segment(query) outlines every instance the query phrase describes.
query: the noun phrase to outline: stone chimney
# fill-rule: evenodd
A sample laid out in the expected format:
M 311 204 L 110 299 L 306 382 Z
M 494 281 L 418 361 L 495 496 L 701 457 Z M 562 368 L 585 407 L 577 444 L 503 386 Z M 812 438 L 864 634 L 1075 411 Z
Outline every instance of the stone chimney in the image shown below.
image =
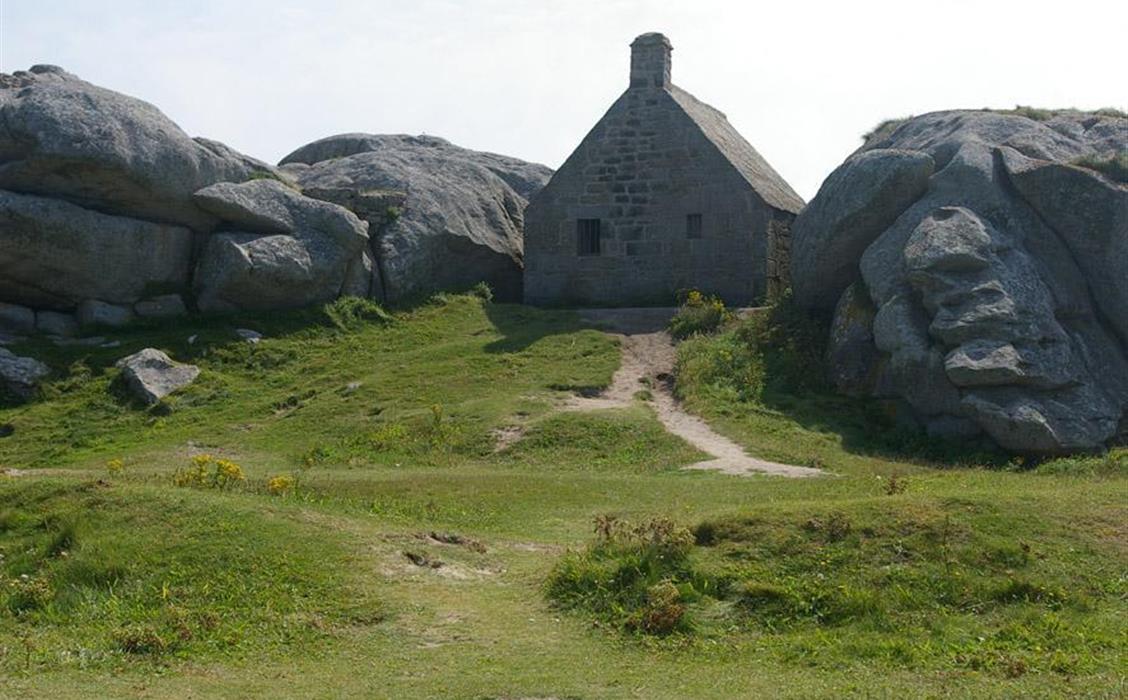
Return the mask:
M 671 87 L 671 60 L 672 46 L 669 40 L 662 33 L 646 33 L 636 38 L 632 44 L 630 87 L 650 87 L 667 88 Z

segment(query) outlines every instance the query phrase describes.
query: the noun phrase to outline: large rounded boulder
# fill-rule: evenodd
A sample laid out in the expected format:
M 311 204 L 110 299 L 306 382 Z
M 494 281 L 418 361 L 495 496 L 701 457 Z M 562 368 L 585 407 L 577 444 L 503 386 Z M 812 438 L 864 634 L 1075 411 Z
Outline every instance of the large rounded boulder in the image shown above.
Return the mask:
M 367 225 L 344 207 L 300 194 L 279 170 L 216 141 L 188 136 L 151 104 L 87 83 L 55 66 L 37 66 L 28 71 L 0 75 L 0 302 L 34 316 L 41 331 L 46 318 L 73 325 L 76 319 L 56 312 L 74 312 L 87 324 L 120 325 L 137 316 L 148 317 L 183 313 L 192 302 L 201 311 L 285 309 L 331 300 L 342 294 L 369 296 L 374 274 L 368 247 Z
M 203 311 L 222 311 L 238 309 L 264 310 L 296 307 L 332 300 L 343 294 L 368 296 L 371 266 L 367 261 L 368 225 L 343 207 L 301 195 L 287 185 L 271 179 L 258 179 L 243 184 L 219 183 L 200 190 L 193 196 L 199 207 L 221 220 L 221 230 L 210 236 L 198 263 L 194 284 L 199 308 Z
M 904 401 L 930 434 L 964 438 L 984 433 L 1006 449 L 1025 454 L 1045 455 L 1097 449 L 1122 439 L 1128 426 L 1128 293 L 1123 266 L 1128 257 L 1128 189 L 1114 165 L 1128 158 L 1128 120 L 1122 114 L 1067 112 L 1033 114 L 959 111 L 929 114 L 884 128 L 830 176 L 794 225 L 792 274 L 796 302 L 816 314 L 834 314 L 829 363 L 841 390 Z
M 524 212 L 528 199 L 551 178 L 551 169 L 504 156 L 463 149 L 437 137 L 421 136 L 349 134 L 325 139 L 300 148 L 282 161 L 282 169 L 299 184 L 305 194 L 347 207 L 369 223 L 373 297 L 386 301 L 401 301 L 438 291 L 464 289 L 480 281 L 490 284 L 499 299 L 516 301 L 521 298 Z
M 272 167 L 241 155 L 217 142 L 192 139 L 154 105 L 89 83 L 55 66 L 35 66 L 30 70 L 0 77 L 0 189 L 61 199 L 100 212 L 180 225 L 200 230 L 209 228 L 215 222 L 192 201 L 193 192 L 216 182 L 246 180 L 256 171 L 271 171 Z

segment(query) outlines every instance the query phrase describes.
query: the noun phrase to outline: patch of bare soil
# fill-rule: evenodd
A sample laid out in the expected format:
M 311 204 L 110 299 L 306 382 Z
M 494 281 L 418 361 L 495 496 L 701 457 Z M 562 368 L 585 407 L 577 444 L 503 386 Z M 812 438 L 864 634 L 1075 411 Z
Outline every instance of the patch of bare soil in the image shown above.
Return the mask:
M 89 475 L 93 472 L 71 469 L 46 468 L 40 469 L 22 470 L 11 468 L 0 468 L 0 476 L 14 478 L 39 477 L 64 476 Z
M 423 536 L 424 539 L 436 544 L 461 547 L 480 554 L 485 554 L 487 550 L 486 546 L 479 541 L 456 533 L 433 531 L 427 535 Z
M 508 425 L 493 430 L 491 434 L 495 444 L 494 451 L 495 453 L 504 451 L 523 438 L 526 431 L 526 427 L 519 425 Z

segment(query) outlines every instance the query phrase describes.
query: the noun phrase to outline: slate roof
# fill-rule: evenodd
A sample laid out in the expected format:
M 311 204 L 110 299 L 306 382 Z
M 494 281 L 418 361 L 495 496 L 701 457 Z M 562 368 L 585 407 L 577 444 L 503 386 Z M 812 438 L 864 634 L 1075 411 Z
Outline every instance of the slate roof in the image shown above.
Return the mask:
M 755 149 L 728 121 L 723 113 L 698 99 L 679 87 L 670 86 L 668 91 L 674 100 L 699 128 L 707 138 L 747 181 L 760 197 L 769 205 L 777 209 L 797 214 L 804 205 L 804 201 Z

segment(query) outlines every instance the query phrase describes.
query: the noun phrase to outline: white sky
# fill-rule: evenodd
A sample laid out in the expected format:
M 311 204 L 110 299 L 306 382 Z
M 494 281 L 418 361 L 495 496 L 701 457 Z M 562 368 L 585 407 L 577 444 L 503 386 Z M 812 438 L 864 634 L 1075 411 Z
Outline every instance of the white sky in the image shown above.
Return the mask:
M 926 2 L 873 0 L 740 2 L 713 0 L 205 0 L 157 2 L 150 0 L 0 0 L 0 71 L 11 72 L 38 63 L 56 63 L 87 80 L 153 102 L 191 134 L 212 137 L 272 163 L 304 143 L 339 132 L 429 133 L 471 148 L 496 151 L 557 167 L 627 85 L 629 42 L 643 31 L 663 31 L 674 44 L 673 81 L 721 110 L 805 198 L 812 198 L 823 178 L 860 144 L 860 135 L 883 119 L 948 108 L 1035 106 L 1128 109 L 1128 1 L 956 0 Z

